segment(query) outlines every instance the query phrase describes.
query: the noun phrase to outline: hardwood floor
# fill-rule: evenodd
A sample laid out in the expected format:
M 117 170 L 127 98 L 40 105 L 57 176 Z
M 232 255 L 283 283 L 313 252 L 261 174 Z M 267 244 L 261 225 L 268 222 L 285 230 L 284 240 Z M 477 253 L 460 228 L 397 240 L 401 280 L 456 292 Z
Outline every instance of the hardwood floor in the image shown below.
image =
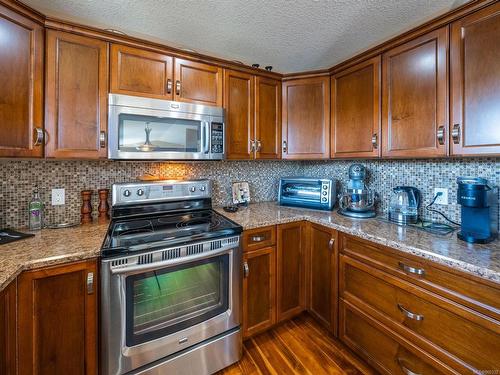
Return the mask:
M 298 317 L 283 323 L 268 331 L 254 337 L 244 342 L 243 356 L 241 361 L 221 371 L 218 375 L 257 374 L 265 375 L 270 374 L 308 374 L 312 375 L 333 374 L 377 374 L 373 370 L 323 328 L 309 314 L 303 314 Z

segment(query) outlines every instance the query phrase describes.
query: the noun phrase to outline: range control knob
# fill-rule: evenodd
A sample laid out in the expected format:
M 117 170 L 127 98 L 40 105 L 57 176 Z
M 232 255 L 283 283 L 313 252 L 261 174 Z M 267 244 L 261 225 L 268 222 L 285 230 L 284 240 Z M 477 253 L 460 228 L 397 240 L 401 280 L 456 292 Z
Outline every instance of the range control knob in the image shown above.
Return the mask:
M 327 192 L 325 191 L 324 190 L 322 194 L 325 196 L 327 195 Z
M 144 194 L 144 190 L 142 189 L 138 189 L 136 193 L 137 193 L 138 196 L 143 196 Z
M 195 186 L 191 186 L 193 187 L 190 187 L 190 192 L 195 192 L 196 191 L 196 187 Z
M 126 197 L 130 197 L 131 193 L 130 190 L 127 189 L 123 191 L 123 195 Z
M 327 185 L 323 185 L 323 189 L 325 190 L 329 188 L 328 187 Z
M 325 198 L 324 196 L 322 199 L 323 202 L 326 202 L 327 200 L 326 196 Z
M 201 186 L 200 189 L 201 193 L 202 192 L 206 191 L 206 187 L 205 186 Z

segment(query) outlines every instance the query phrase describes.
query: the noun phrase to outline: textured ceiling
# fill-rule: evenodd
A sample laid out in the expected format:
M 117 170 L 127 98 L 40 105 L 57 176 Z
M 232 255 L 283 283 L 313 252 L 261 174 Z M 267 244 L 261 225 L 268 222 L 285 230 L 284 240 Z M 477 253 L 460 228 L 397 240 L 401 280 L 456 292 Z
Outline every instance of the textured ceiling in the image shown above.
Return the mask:
M 22 0 L 27 4 L 47 15 L 103 28 L 113 28 L 131 35 L 145 38 L 162 43 L 232 60 L 238 60 L 248 64 L 257 63 L 274 66 L 274 70 L 285 73 L 330 67 L 364 50 L 462 4 L 468 0 L 134 0 Z

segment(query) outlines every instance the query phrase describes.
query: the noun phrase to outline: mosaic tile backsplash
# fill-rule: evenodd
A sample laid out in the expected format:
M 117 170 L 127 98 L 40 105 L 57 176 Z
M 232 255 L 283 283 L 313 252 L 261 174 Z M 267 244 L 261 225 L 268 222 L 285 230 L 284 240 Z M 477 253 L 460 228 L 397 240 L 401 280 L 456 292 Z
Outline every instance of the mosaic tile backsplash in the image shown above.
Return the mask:
M 94 189 L 93 202 L 94 215 L 97 215 L 97 189 L 110 187 L 113 183 L 132 181 L 142 174 L 151 173 L 170 178 L 207 178 L 213 181 L 215 206 L 230 204 L 231 184 L 235 181 L 248 181 L 250 185 L 252 202 L 272 201 L 277 199 L 278 182 L 280 177 L 301 175 L 337 179 L 339 190 L 347 183 L 349 166 L 355 161 L 233 161 L 178 163 L 97 161 L 6 160 L 5 160 L 0 160 L 0 227 L 22 227 L 27 225 L 27 208 L 34 186 L 38 185 L 45 208 L 45 222 L 51 224 L 80 221 L 80 191 L 86 189 Z M 436 206 L 451 218 L 456 220 L 460 219 L 460 207 L 456 203 L 456 177 L 461 176 L 479 176 L 487 178 L 492 185 L 500 185 L 500 158 L 475 158 L 470 159 L 416 160 L 382 160 L 360 161 L 368 169 L 368 187 L 379 193 L 380 199 L 377 209 L 382 214 L 386 214 L 392 187 L 399 185 L 415 186 L 421 190 L 424 204 L 429 203 L 433 196 L 433 187 L 444 187 L 449 189 L 449 206 Z M 52 188 L 66 188 L 66 204 L 61 206 L 51 206 L 50 192 Z M 427 218 L 437 218 L 421 209 L 421 214 Z

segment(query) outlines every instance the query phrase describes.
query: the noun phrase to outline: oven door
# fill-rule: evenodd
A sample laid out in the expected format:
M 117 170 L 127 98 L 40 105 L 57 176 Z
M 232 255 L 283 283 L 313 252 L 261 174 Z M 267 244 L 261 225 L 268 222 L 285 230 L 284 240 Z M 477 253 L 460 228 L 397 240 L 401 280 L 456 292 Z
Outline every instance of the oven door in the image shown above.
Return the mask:
M 206 254 L 198 254 L 173 260 L 113 269 L 107 266 L 110 262 L 103 261 L 103 333 L 103 374 L 123 374 L 230 330 L 240 325 L 240 297 L 241 289 L 240 270 L 241 255 L 238 247 L 219 251 L 212 251 Z

